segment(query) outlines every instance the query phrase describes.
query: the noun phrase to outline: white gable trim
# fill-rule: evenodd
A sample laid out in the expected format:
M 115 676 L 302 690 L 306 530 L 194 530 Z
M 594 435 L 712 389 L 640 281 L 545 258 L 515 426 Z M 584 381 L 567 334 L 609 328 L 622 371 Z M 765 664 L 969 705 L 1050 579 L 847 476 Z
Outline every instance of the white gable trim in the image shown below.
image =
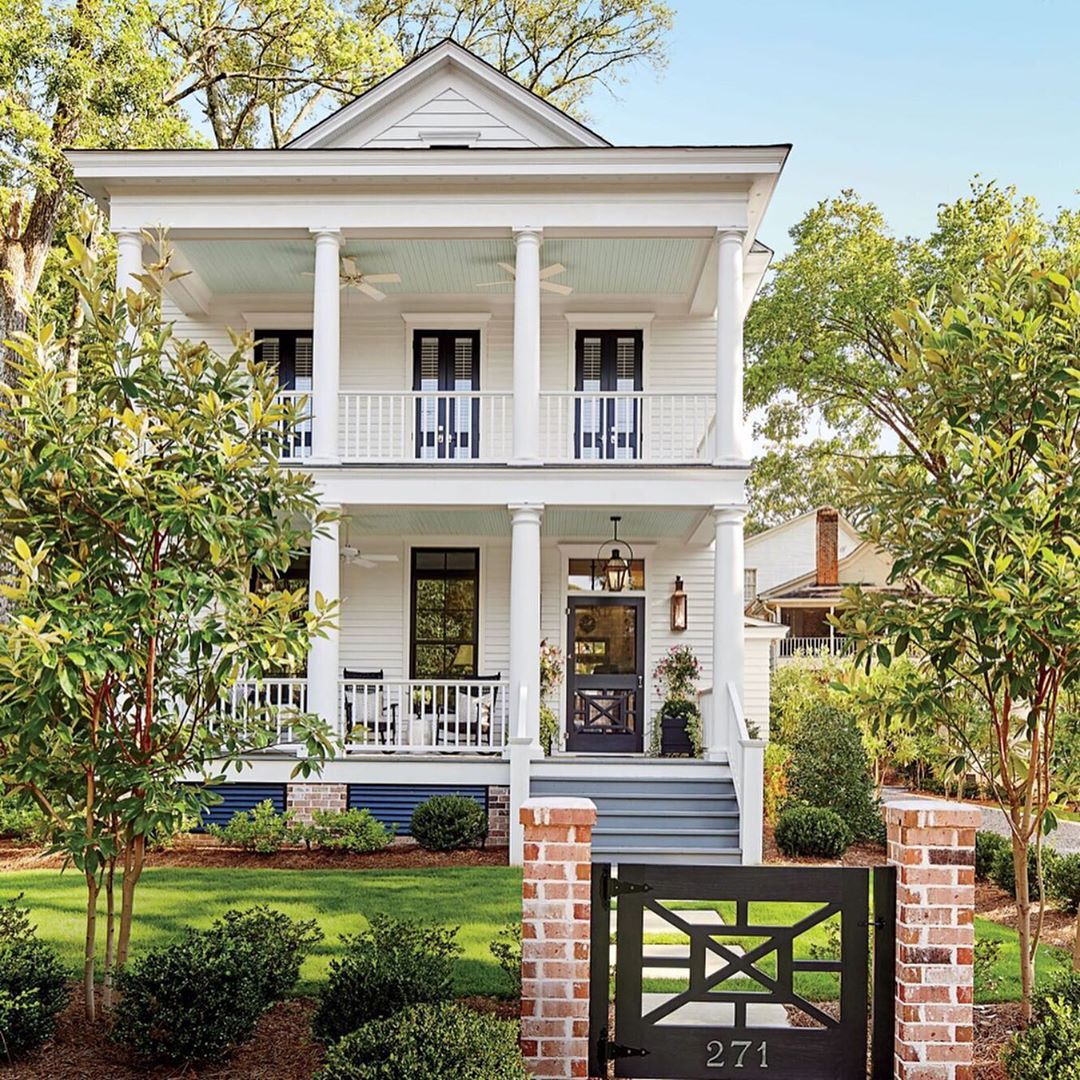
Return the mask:
M 348 130 L 355 145 L 362 145 L 450 88 L 458 92 L 460 83 L 469 87 L 468 99 L 486 110 L 514 114 L 505 117 L 506 123 L 535 145 L 574 147 L 608 146 L 606 141 L 554 106 L 545 101 L 454 42 L 446 41 L 436 46 L 386 78 L 359 97 L 290 142 L 288 148 L 305 149 L 335 146 L 336 140 Z

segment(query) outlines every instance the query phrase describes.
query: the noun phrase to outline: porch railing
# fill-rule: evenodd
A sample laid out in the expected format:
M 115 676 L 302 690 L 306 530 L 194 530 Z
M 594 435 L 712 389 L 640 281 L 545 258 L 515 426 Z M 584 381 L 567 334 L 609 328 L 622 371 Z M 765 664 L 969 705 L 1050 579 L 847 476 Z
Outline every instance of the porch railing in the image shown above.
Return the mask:
M 409 392 L 345 393 L 340 398 L 339 433 L 341 459 L 352 462 L 506 462 L 512 455 L 512 424 L 513 398 L 511 393 L 462 391 L 444 392 Z
M 310 458 L 312 453 L 313 419 L 311 414 L 310 393 L 306 391 L 279 391 L 275 396 L 275 403 L 297 408 L 301 411 L 299 420 L 288 433 L 284 431 L 284 424 L 280 429 L 284 436 L 280 454 L 280 461 L 301 461 Z
M 507 680 L 472 679 L 468 680 L 387 680 L 373 681 L 341 680 L 340 685 L 338 724 L 348 752 L 375 751 L 496 753 L 506 744 L 509 727 L 509 684 Z
M 659 463 L 699 463 L 710 458 L 710 433 L 715 410 L 715 396 L 705 394 L 567 391 L 542 393 L 540 405 L 541 456 L 545 461 L 560 462 L 593 461 Z
M 296 741 L 292 728 L 292 718 L 307 711 L 307 683 L 305 678 L 266 678 L 257 680 L 245 680 L 236 682 L 229 692 L 225 705 L 231 715 L 260 729 L 265 729 L 269 723 L 274 733 L 272 745 L 289 745 Z

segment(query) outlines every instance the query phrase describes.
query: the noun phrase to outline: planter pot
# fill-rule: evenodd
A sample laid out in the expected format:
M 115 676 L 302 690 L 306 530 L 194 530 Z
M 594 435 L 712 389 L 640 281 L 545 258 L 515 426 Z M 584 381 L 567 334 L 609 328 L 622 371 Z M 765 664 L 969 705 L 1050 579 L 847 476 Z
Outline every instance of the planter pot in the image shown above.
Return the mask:
M 681 756 L 690 757 L 694 755 L 694 750 L 692 742 L 686 730 L 686 723 L 683 717 L 665 717 L 661 721 L 661 752 L 663 756 Z

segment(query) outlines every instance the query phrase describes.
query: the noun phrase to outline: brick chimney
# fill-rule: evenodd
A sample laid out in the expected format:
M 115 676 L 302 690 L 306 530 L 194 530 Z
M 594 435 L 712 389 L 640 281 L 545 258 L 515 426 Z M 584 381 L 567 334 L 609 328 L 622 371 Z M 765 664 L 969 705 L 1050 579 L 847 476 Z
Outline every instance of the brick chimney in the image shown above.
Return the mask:
M 816 522 L 816 585 L 821 586 L 834 586 L 838 584 L 838 511 L 832 508 L 825 507 L 818 510 Z

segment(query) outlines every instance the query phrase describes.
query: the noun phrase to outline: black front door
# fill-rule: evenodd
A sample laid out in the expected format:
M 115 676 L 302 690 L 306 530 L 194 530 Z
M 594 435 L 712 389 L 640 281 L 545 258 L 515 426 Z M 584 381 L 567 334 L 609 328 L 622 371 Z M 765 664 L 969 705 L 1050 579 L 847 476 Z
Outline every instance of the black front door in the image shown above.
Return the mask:
M 479 456 L 479 399 L 473 395 L 479 390 L 479 331 L 417 330 L 414 335 L 414 390 L 421 394 L 416 403 L 416 457 L 422 459 L 471 459 Z
M 630 753 L 642 751 L 645 701 L 644 678 L 644 598 L 571 597 L 568 609 L 568 708 L 567 749 L 576 752 L 603 752 Z
M 576 402 L 575 456 L 579 459 L 637 459 L 640 455 L 640 424 L 641 402 L 634 394 L 642 389 L 643 336 L 641 331 L 594 331 L 578 330 L 576 337 L 576 389 L 581 395 Z

